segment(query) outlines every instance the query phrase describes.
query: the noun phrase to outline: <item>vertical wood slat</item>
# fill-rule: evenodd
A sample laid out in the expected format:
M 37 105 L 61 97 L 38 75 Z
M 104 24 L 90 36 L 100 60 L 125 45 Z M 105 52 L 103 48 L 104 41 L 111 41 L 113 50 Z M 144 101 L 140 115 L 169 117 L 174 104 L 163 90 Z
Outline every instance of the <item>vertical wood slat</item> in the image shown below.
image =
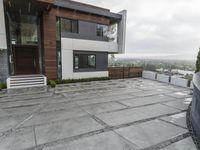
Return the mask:
M 46 75 L 48 79 L 56 79 L 57 77 L 57 64 L 56 59 L 57 61 L 56 52 L 56 16 L 48 13 L 49 12 L 44 12 L 43 15 L 43 34 L 44 58 L 44 65 L 45 75 Z
M 143 68 L 139 67 L 112 67 L 108 68 L 109 73 L 109 77 L 114 79 L 129 78 L 138 77 L 142 77 Z

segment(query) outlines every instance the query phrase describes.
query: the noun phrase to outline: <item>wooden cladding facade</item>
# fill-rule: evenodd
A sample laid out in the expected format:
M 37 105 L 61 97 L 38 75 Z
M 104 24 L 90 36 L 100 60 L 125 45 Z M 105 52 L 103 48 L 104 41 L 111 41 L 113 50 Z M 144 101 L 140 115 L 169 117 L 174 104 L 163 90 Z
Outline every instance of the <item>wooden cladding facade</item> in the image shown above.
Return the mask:
M 57 62 L 56 45 L 56 16 L 52 15 L 51 16 L 48 12 L 44 12 L 46 13 L 43 13 L 43 20 L 42 24 L 43 28 L 43 38 L 44 56 L 44 72 L 48 79 L 56 79 L 57 77 Z
M 98 23 L 100 24 L 109 25 L 110 23 L 110 19 L 104 17 L 91 15 L 89 14 L 82 13 L 75 11 L 59 8 L 51 8 L 50 11 L 43 12 L 42 19 L 42 34 L 44 53 L 43 52 L 44 56 L 43 62 L 44 64 L 44 73 L 47 77 L 49 79 L 57 79 L 57 58 L 56 39 L 56 17 L 60 17 L 72 19 L 81 20 L 85 21 Z
M 60 17 L 72 19 L 77 20 L 79 20 L 91 22 L 102 24 L 109 25 L 110 23 L 110 19 L 104 17 L 98 16 L 93 15 L 80 12 L 71 10 L 68 10 L 60 8 L 52 8 L 50 12 L 49 13 Z

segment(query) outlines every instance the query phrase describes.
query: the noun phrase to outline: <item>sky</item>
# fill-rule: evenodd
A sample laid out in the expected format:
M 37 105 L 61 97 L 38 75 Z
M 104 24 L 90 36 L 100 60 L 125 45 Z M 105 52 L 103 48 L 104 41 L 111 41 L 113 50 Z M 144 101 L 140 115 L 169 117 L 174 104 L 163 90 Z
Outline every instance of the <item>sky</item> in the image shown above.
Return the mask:
M 124 9 L 128 10 L 127 11 L 127 20 L 126 41 L 126 45 L 125 52 L 126 56 L 133 57 L 135 56 L 140 57 L 157 57 L 169 59 L 187 59 L 192 60 L 196 59 L 197 52 L 200 46 L 200 0 L 120 0 L 75 0 L 77 1 L 86 3 L 106 8 L 108 8 L 113 12 L 118 12 Z

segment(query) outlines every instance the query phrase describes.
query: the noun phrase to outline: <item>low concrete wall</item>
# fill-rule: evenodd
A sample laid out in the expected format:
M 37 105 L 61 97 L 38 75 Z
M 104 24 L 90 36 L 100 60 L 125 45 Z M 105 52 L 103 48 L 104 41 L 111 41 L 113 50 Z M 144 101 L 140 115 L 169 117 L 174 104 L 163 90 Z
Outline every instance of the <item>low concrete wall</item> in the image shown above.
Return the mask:
M 139 67 L 111 67 L 109 68 L 108 69 L 109 73 L 109 77 L 113 79 L 127 78 L 142 77 L 143 68 Z
M 183 87 L 188 87 L 188 80 L 187 79 L 177 78 L 172 76 L 171 79 L 171 84 Z
M 147 71 L 143 71 L 142 76 L 143 78 L 147 79 L 156 80 L 156 78 L 157 74 L 155 72 Z
M 142 77 L 146 79 L 155 80 L 162 82 L 167 83 L 174 85 L 183 87 L 187 87 L 193 89 L 193 85 L 192 81 L 191 84 L 187 79 L 179 78 L 171 76 L 170 76 L 163 74 L 158 73 L 150 71 L 143 71 L 143 73 Z
M 169 79 L 171 77 L 163 74 L 157 74 L 157 80 L 161 82 L 169 83 Z

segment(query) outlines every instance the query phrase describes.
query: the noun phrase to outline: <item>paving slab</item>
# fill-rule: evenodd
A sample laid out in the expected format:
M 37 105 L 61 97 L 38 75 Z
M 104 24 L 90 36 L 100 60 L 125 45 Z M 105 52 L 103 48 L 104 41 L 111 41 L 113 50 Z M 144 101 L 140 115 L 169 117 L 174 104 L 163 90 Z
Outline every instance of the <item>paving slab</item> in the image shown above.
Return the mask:
M 163 103 L 164 104 L 168 106 L 182 110 L 187 110 L 190 103 L 191 103 L 192 99 L 193 98 L 184 98 L 186 99 L 182 99 L 175 101 Z
M 167 92 L 163 90 L 162 92 L 161 88 L 159 91 L 158 89 L 152 90 L 152 86 L 151 89 L 151 90 L 143 92 L 145 91 L 143 91 L 132 94 L 135 96 L 141 97 L 150 96 L 157 95 Z M 169 91 L 168 90 L 168 92 L 169 92 Z
M 177 99 L 168 96 L 162 95 L 164 94 L 160 94 L 155 96 L 143 97 L 135 98 L 127 100 L 121 100 L 120 103 L 121 103 L 128 106 L 133 107 L 145 105 L 152 104 L 160 102 L 162 102 L 175 100 Z
M 93 119 L 88 117 L 79 117 L 81 118 L 70 119 L 64 122 L 60 122 L 42 126 L 35 127 L 36 137 L 38 145 L 39 144 L 43 144 L 49 142 L 55 141 L 61 139 L 70 137 L 86 133 L 98 130 L 105 128 L 102 126 Z
M 18 107 L 28 106 L 33 105 L 37 105 L 49 103 L 55 103 L 68 101 L 63 98 L 64 97 L 58 96 L 53 96 L 51 97 L 47 97 L 32 99 L 28 100 L 24 100 L 22 99 L 18 101 L 12 101 L 4 102 L 0 102 L 0 108 Z
M 38 105 L 34 105 L 32 106 L 17 107 L 16 107 L 1 109 L 0 110 L 0 117 L 7 116 L 14 116 L 27 114 L 31 114 L 38 109 L 39 109 L 39 106 Z
M 172 125 L 158 120 L 154 120 L 152 121 L 151 121 L 123 128 L 116 130 L 116 132 L 122 136 L 138 146 L 140 148 L 146 148 L 160 143 L 171 139 L 180 135 L 184 134 L 188 132 L 188 130 Z
M 76 101 L 77 104 L 81 106 L 86 105 L 95 104 L 99 103 L 103 103 L 113 101 L 109 99 L 109 97 L 102 98 L 100 97 L 95 97 L 97 98 L 93 98 L 91 99 L 89 98 L 84 100 Z
M 184 139 L 173 144 L 169 146 L 162 149 L 160 150 L 197 150 L 195 145 L 191 137 Z
M 7 131 L 11 129 L 19 124 L 29 116 L 27 115 L 24 115 L 15 117 L 12 116 L 0 117 L 0 137 L 3 133 L 3 132 Z
M 3 150 L 20 150 L 36 146 L 34 136 L 34 132 L 32 128 L 28 128 L 30 129 L 22 129 L 12 133 L 12 134 L 0 140 L 0 149 Z
M 72 102 L 61 102 L 59 103 L 49 103 L 44 106 L 41 110 L 40 112 L 46 112 L 60 110 L 64 109 L 68 109 L 77 108 L 78 106 L 76 103 Z
M 35 115 L 30 119 L 23 124 L 22 126 L 24 127 L 38 125 L 51 123 L 52 122 L 64 120 L 77 117 L 84 116 L 88 115 L 88 113 L 79 108 L 72 108 L 70 109 L 55 111 L 39 113 Z
M 128 109 L 114 112 L 106 113 L 101 114 L 97 115 L 96 116 L 110 126 L 114 126 L 128 123 L 138 121 L 147 119 L 155 117 L 162 115 L 178 112 L 180 111 L 180 110 L 172 108 L 160 104 L 156 104 L 154 105 L 137 108 Z
M 116 102 L 109 102 L 107 103 L 94 104 L 85 106 L 81 107 L 86 111 L 91 114 L 98 114 L 104 112 L 112 111 L 122 109 L 127 108 L 127 107 L 123 105 Z
M 181 113 L 174 115 L 169 116 L 160 118 L 160 119 L 171 123 L 182 127 L 185 128 L 187 128 L 186 119 L 186 113 L 184 112 L 182 113 Z
M 186 91 L 180 91 L 171 93 L 167 93 L 166 95 L 171 96 L 175 98 L 180 98 L 181 99 L 191 97 L 190 92 L 189 90 L 184 90 Z
M 81 149 L 88 150 L 137 150 L 137 147 L 129 142 L 128 142 L 113 132 L 106 132 L 108 133 L 103 133 L 89 137 L 88 137 L 74 141 L 68 142 L 70 143 L 65 143 L 49 147 L 43 148 L 43 150 L 81 150 Z
M 52 96 L 52 93 L 41 93 L 37 94 L 27 94 L 26 96 L 26 94 L 15 96 L 11 96 L 0 98 L 0 102 L 11 101 L 23 100 L 26 99 L 26 100 L 30 99 L 43 98 Z

